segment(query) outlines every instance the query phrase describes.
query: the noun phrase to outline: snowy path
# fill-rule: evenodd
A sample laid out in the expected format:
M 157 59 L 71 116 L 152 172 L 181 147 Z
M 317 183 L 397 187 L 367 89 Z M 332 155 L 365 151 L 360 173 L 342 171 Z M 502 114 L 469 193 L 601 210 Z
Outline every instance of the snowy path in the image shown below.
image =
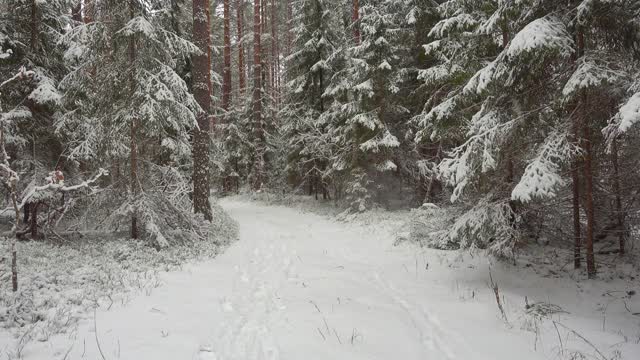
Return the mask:
M 92 321 L 81 324 L 77 333 L 28 347 L 22 352 L 25 359 L 64 359 L 102 359 L 96 338 L 105 359 L 158 360 L 202 359 L 233 360 L 344 360 L 370 359 L 425 360 L 514 359 L 514 353 L 521 360 L 547 358 L 533 350 L 533 336 L 518 330 L 508 330 L 498 318 L 495 307 L 468 299 L 468 294 L 434 274 L 428 259 L 409 247 L 392 247 L 393 240 L 385 228 L 349 225 L 282 207 L 269 207 L 245 202 L 227 201 L 222 204 L 240 224 L 241 239 L 217 258 L 203 263 L 186 266 L 184 270 L 163 275 L 163 285 L 148 296 L 141 295 L 125 306 L 97 312 L 97 335 Z

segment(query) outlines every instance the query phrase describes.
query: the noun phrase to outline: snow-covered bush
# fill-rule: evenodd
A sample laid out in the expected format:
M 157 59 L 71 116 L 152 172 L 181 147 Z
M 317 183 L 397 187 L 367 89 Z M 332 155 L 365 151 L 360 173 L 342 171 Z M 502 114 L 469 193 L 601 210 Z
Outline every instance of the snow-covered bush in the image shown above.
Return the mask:
M 355 212 L 363 212 L 370 209 L 373 205 L 371 192 L 370 194 L 372 182 L 364 171 L 360 170 L 352 174 L 352 179 L 345 185 L 345 201 L 348 206 L 348 211 Z
M 11 291 L 9 279 L 10 275 L 7 242 L 0 242 L 0 327 L 12 329 L 19 334 L 26 334 L 35 339 L 46 339 L 49 335 L 66 331 L 91 308 L 99 304 L 108 307 L 115 303 L 127 302 L 127 292 L 147 293 L 161 284 L 156 272 L 174 269 L 187 261 L 214 257 L 237 238 L 237 224 L 217 205 L 213 205 L 214 221 L 208 225 L 207 239 L 195 239 L 182 243 L 174 242 L 172 247 L 158 251 L 143 241 L 135 241 L 128 238 L 116 238 L 127 233 L 92 231 L 72 232 L 63 239 L 54 237 L 45 242 L 19 242 L 18 246 L 21 287 L 15 294 Z M 167 234 L 168 241 L 172 241 L 173 234 Z

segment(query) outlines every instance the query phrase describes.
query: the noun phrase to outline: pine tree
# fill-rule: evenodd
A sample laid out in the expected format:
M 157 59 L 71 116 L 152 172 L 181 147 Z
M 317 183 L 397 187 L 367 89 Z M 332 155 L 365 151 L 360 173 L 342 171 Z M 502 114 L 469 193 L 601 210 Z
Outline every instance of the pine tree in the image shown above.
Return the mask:
M 127 164 L 130 168 L 128 176 L 121 174 L 119 166 L 114 165 L 113 179 L 123 176 L 128 179 L 128 188 L 122 189 L 122 182 L 115 183 L 112 193 L 98 202 L 104 206 L 96 211 L 110 210 L 105 223 L 117 228 L 127 217 L 132 226 L 132 237 L 143 237 L 160 248 L 180 239 L 167 239 L 165 234 L 168 229 L 195 229 L 196 222 L 187 206 L 189 191 L 187 176 L 174 169 L 175 165 L 190 166 L 192 154 L 189 135 L 197 126 L 196 115 L 203 112 L 185 82 L 174 69 L 192 54 L 203 54 L 194 44 L 178 36 L 173 32 L 166 17 L 168 12 L 154 11 L 141 2 L 131 0 L 126 7 L 116 6 L 117 2 L 102 2 L 96 7 L 92 22 L 72 28 L 63 39 L 68 48 L 65 58 L 71 71 L 59 84 L 64 91 L 63 102 L 66 112 L 55 124 L 56 133 L 70 145 L 66 155 L 69 160 L 97 164 Z M 128 196 L 122 197 L 122 190 L 128 190 Z M 123 68 L 128 76 L 120 77 Z M 205 115 L 203 127 L 209 124 Z M 207 133 L 205 145 L 209 142 Z M 208 192 L 208 178 L 205 184 Z
M 359 24 L 362 32 L 361 42 L 347 49 L 344 57 L 349 59 L 344 68 L 335 74 L 325 93 L 336 99 L 327 113 L 328 131 L 334 143 L 332 167 L 334 171 L 358 174 L 347 187 L 348 201 L 353 209 L 361 211 L 369 207 L 372 199 L 364 201 L 361 195 L 349 194 L 348 188 L 355 189 L 362 195 L 365 188 L 364 183 L 371 183 L 369 177 L 383 176 L 387 172 L 397 171 L 397 160 L 394 161 L 394 152 L 401 143 L 393 132 L 395 123 L 408 116 L 407 109 L 395 102 L 395 96 L 399 91 L 399 74 L 402 70 L 400 61 L 405 49 L 400 44 L 403 20 L 406 15 L 406 8 L 392 1 L 378 1 L 369 3 L 360 8 Z
M 296 185 L 303 181 L 307 182 L 310 194 L 322 189 L 323 197 L 328 198 L 327 185 L 328 179 L 325 173 L 330 161 L 330 150 L 326 119 L 322 117 L 331 101 L 331 97 L 324 94 L 331 77 L 335 74 L 334 58 L 340 49 L 342 39 L 336 32 L 340 25 L 334 14 L 329 10 L 332 2 L 324 0 L 304 0 L 296 3 L 294 11 L 298 16 L 292 20 L 298 24 L 293 30 L 293 52 L 286 60 L 288 77 L 286 105 L 281 113 L 285 119 L 285 125 L 281 130 L 287 149 L 287 165 L 289 181 Z
M 265 159 L 264 157 L 266 149 L 263 118 L 263 88 L 262 84 L 263 72 L 261 53 L 262 53 L 261 39 L 262 31 L 262 18 L 261 13 L 262 9 L 260 0 L 254 0 L 254 24 L 253 75 L 252 106 L 252 116 L 253 120 L 252 127 L 252 142 L 255 149 L 251 175 L 251 185 L 252 189 L 257 191 L 262 188 L 265 178 L 264 168 L 265 166 Z
M 238 95 L 239 100 L 245 94 L 246 84 L 245 56 L 244 39 L 244 9 L 245 5 L 244 0 L 237 0 L 236 3 L 237 31 L 237 41 L 238 63 L 238 88 L 239 90 Z
M 231 14 L 229 0 L 224 0 L 223 4 L 224 28 L 224 52 L 223 56 L 224 60 L 223 79 L 223 83 L 222 106 L 223 110 L 228 111 L 230 110 L 231 103 L 232 85 L 231 62 L 231 35 L 230 20 Z
M 194 130 L 193 147 L 193 160 L 194 164 L 193 177 L 194 188 L 193 199 L 195 213 L 202 213 L 207 221 L 212 219 L 210 200 L 209 146 L 210 142 L 209 134 L 210 130 L 211 102 L 212 89 L 211 78 L 210 12 L 208 0 L 193 0 L 193 35 L 194 41 L 199 50 L 198 54 L 193 55 L 193 92 L 199 106 L 202 110 L 197 114 L 198 129 Z M 225 71 L 228 69 L 225 63 Z M 227 31 L 224 36 L 228 36 Z

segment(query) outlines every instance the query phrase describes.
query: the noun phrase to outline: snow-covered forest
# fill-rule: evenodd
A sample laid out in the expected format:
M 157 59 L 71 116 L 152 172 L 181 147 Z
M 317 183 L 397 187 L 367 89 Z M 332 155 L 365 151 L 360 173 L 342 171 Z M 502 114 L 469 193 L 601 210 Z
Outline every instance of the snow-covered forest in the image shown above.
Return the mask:
M 215 359 L 219 360 L 290 359 L 640 359 L 640 89 L 640 0 L 0 0 L 0 309 L 0 359 Z

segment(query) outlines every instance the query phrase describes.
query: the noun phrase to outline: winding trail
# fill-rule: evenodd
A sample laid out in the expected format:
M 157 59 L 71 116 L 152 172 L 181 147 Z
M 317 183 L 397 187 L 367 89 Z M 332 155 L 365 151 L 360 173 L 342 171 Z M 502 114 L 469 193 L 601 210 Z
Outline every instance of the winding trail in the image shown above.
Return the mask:
M 95 335 L 93 323 L 81 324 L 77 332 L 68 336 L 74 344 L 51 341 L 40 346 L 50 347 L 49 356 L 42 356 L 44 351 L 25 349 L 25 359 L 62 359 L 69 348 L 67 359 L 102 359 L 96 337 L 105 359 L 158 360 L 365 360 L 435 360 L 514 359 L 513 354 L 518 353 L 518 360 L 545 358 L 533 351 L 532 342 L 516 332 L 506 329 L 497 317 L 495 310 L 476 302 L 461 300 L 461 293 L 434 271 L 436 259 L 430 259 L 409 246 L 394 247 L 391 229 L 380 226 L 349 225 L 284 207 L 268 206 L 228 199 L 221 204 L 240 223 L 240 240 L 214 260 L 185 266 L 185 270 L 163 274 L 163 285 L 147 296 L 140 296 L 124 306 L 97 313 Z

